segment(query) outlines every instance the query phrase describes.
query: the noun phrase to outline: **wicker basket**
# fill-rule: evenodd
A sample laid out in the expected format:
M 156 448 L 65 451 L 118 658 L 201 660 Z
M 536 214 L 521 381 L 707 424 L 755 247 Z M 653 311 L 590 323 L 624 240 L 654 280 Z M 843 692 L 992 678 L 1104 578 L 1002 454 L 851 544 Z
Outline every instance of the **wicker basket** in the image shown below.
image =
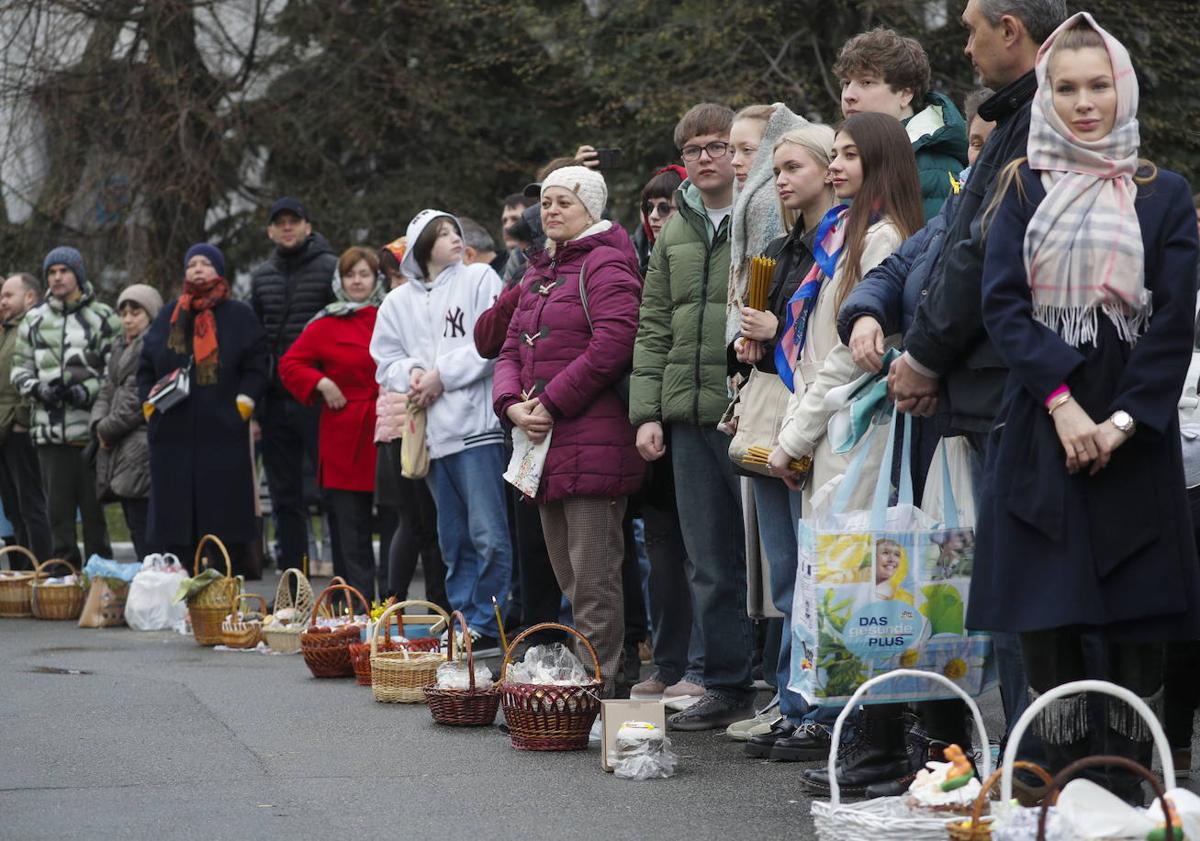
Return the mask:
M 587 748 L 590 729 L 600 711 L 600 698 L 603 680 L 597 655 L 591 643 L 575 629 L 556 623 L 542 623 L 530 627 L 516 637 L 507 648 L 500 669 L 500 690 L 505 718 L 509 727 L 512 746 L 519 750 L 556 751 L 583 750 Z M 509 663 L 519 644 L 532 633 L 549 629 L 563 631 L 578 637 L 593 660 L 594 676 L 592 681 L 582 686 L 553 686 L 511 683 L 506 679 Z
M 195 552 L 193 576 L 200 575 L 204 546 L 210 542 L 215 543 L 225 561 L 226 577 L 214 581 L 187 601 L 195 641 L 201 645 L 217 645 L 223 643 L 221 628 L 223 622 L 240 590 L 240 583 L 232 574 L 231 561 L 227 549 L 219 538 L 211 534 L 206 534 L 199 540 Z
M 65 560 L 51 559 L 37 566 L 35 579 L 30 581 L 31 610 L 34 618 L 45 620 L 77 620 L 82 610 L 85 594 L 79 572 L 74 565 Z M 45 583 L 42 579 L 49 577 L 45 573 L 45 568 L 57 565 L 67 567 L 76 578 L 76 582 L 68 584 L 55 584 Z
M 475 664 L 470 634 L 465 618 L 459 610 L 451 613 L 451 625 L 456 619 L 462 628 L 469 682 L 469 689 L 443 689 L 428 685 L 423 691 L 432 716 L 437 723 L 455 726 L 488 726 L 494 722 L 500 701 L 500 689 L 495 685 L 480 689 L 476 687 L 475 674 Z
M 422 637 L 407 640 L 393 639 L 391 633 L 391 620 L 384 630 L 384 638 L 377 642 L 377 651 L 382 653 L 406 650 L 413 652 L 437 652 L 440 648 L 440 641 L 434 637 Z M 349 649 L 357 684 L 368 687 L 372 686 L 371 667 L 371 641 L 350 643 Z M 399 614 L 398 636 L 403 636 L 404 615 Z M 429 620 L 437 620 L 437 617 L 429 616 Z
M 401 630 L 405 621 L 403 609 L 410 606 L 420 606 L 431 608 L 449 626 L 449 616 L 438 606 L 430 602 L 418 600 L 408 600 L 392 605 L 380 617 L 371 637 L 371 686 L 376 701 L 384 703 L 420 703 L 425 701 L 424 688 L 436 683 L 436 670 L 444 658 L 439 651 L 415 651 L 402 647 L 399 651 L 383 652 L 378 651 L 379 628 L 389 626 L 392 614 L 398 614 Z M 447 660 L 452 659 L 455 647 L 452 640 L 453 634 L 448 633 Z
M 246 620 L 243 612 L 239 608 L 243 599 L 257 600 L 260 607 L 260 616 L 267 615 L 267 603 L 261 595 L 254 593 L 240 593 L 229 606 L 229 614 L 222 624 L 221 630 L 222 644 L 229 648 L 250 649 L 257 646 L 262 637 L 262 620 Z
M 331 585 L 321 592 L 314 606 L 309 625 L 299 635 L 300 649 L 306 663 L 315 678 L 331 678 L 350 677 L 354 674 L 348 651 L 349 644 L 360 640 L 363 628 L 362 624 L 351 620 L 339 626 L 332 627 L 316 625 L 321 606 L 333 592 L 344 592 L 356 596 L 363 606 L 365 615 L 370 613 L 369 605 L 361 593 L 348 584 Z
M 939 682 L 954 692 L 966 703 L 975 721 L 975 737 L 980 745 L 988 745 L 986 729 L 978 704 L 960 687 L 939 673 L 906 669 L 899 669 L 879 675 L 864 682 L 845 704 L 835 723 L 827 765 L 830 784 L 830 802 L 814 801 L 811 812 L 819 841 L 860 841 L 864 838 L 893 839 L 908 841 L 944 841 L 947 837 L 947 824 L 955 817 L 944 813 L 934 814 L 913 813 L 903 803 L 903 797 L 881 797 L 850 804 L 842 803 L 837 779 L 836 761 L 845 720 L 871 687 L 898 677 L 915 677 Z M 982 758 L 982 778 L 986 779 L 991 773 L 991 753 L 985 749 Z
M 0 557 L 15 552 L 26 555 L 34 567 L 34 571 L 12 570 L 11 561 L 8 562 L 9 572 L 0 577 L 0 617 L 9 618 L 26 618 L 32 616 L 30 585 L 37 576 L 38 561 L 32 552 L 23 546 L 15 545 L 0 548 Z
M 297 612 L 296 620 L 291 625 L 281 625 L 274 623 L 262 626 L 262 638 L 272 650 L 282 653 L 295 653 L 300 650 L 299 635 L 312 616 L 314 596 L 311 584 L 299 569 L 289 568 L 282 572 L 277 588 L 273 610 L 276 616 L 281 609 L 294 608 Z M 289 583 L 290 577 L 296 580 L 296 593 L 293 597 Z

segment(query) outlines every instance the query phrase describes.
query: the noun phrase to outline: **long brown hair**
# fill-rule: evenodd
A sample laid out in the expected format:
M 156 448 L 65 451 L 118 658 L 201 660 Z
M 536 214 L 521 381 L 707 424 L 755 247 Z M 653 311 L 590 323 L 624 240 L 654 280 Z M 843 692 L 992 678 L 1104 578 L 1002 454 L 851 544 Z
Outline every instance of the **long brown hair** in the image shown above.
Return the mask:
M 837 291 L 836 305 L 839 310 L 852 289 L 862 278 L 862 260 L 867 231 L 873 222 L 885 217 L 895 225 L 904 240 L 910 237 L 924 225 L 919 177 L 912 147 L 904 127 L 893 116 L 877 113 L 861 113 L 850 116 L 837 133 L 850 135 L 857 147 L 863 174 L 862 186 L 852 201 L 846 224 L 845 251 L 839 262 L 844 267 L 842 284 Z

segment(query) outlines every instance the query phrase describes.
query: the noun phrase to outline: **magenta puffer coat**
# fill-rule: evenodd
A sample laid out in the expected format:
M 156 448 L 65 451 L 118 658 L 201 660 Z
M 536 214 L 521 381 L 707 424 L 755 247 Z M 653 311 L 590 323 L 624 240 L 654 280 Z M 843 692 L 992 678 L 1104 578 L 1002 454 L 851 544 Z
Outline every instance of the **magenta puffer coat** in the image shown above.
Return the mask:
M 522 282 L 522 292 L 494 373 L 493 395 L 495 411 L 506 426 L 512 426 L 505 412 L 526 395 L 537 396 L 556 420 L 536 502 L 546 503 L 570 496 L 616 497 L 629 495 L 641 487 L 645 466 L 635 447 L 635 431 L 628 420 L 628 407 L 615 387 L 629 372 L 637 330 L 641 285 L 636 254 L 627 233 L 614 224 L 607 229 L 556 246 L 555 254 L 543 253 L 533 261 Z M 584 271 L 591 328 L 581 303 L 578 285 L 581 267 Z

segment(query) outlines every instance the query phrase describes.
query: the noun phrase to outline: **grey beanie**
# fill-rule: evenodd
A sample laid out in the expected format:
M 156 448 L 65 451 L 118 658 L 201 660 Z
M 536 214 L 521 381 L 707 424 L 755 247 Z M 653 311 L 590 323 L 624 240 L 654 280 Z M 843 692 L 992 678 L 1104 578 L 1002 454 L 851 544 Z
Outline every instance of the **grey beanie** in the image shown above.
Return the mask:
M 81 290 L 87 290 L 87 280 L 83 257 L 77 249 L 67 246 L 58 246 L 50 251 L 44 259 L 42 268 L 43 282 L 47 279 L 49 269 L 55 265 L 64 265 L 71 269 L 75 276 Z
M 131 301 L 139 306 L 147 312 L 151 321 L 155 319 L 162 307 L 163 303 L 160 293 L 154 288 L 145 284 L 133 284 L 123 290 L 118 298 L 117 307 L 118 312 L 125 301 Z

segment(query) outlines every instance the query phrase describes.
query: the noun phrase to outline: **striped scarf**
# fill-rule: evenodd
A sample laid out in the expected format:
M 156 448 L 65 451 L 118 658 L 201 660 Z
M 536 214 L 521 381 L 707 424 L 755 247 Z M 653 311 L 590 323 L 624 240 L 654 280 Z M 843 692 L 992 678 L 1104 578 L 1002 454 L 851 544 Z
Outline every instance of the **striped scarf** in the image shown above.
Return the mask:
M 790 391 L 794 391 L 794 371 L 807 339 L 807 323 L 815 307 L 824 279 L 833 278 L 844 246 L 846 217 L 850 205 L 842 204 L 833 207 L 824 216 L 818 226 L 814 244 L 815 263 L 787 303 L 785 328 L 775 350 L 776 368 L 780 378 Z
M 1032 216 L 1025 234 L 1023 257 L 1031 292 L 1034 319 L 1058 333 L 1070 346 L 1096 342 L 1099 312 L 1105 314 L 1124 341 L 1134 344 L 1145 328 L 1150 312 L 1150 296 L 1144 285 L 1144 255 L 1140 226 L 1134 206 L 1137 188 L 1132 179 L 1138 166 L 1139 132 L 1137 118 L 1138 84 L 1127 50 L 1083 11 L 1066 20 L 1041 46 L 1036 65 L 1038 89 L 1033 102 L 1027 151 L 1030 169 L 1040 172 L 1046 196 Z M 1076 137 L 1055 111 L 1048 65 L 1058 36 L 1082 19 L 1102 36 L 1112 65 L 1117 97 L 1117 113 L 1112 133 L 1101 139 L 1087 142 Z

